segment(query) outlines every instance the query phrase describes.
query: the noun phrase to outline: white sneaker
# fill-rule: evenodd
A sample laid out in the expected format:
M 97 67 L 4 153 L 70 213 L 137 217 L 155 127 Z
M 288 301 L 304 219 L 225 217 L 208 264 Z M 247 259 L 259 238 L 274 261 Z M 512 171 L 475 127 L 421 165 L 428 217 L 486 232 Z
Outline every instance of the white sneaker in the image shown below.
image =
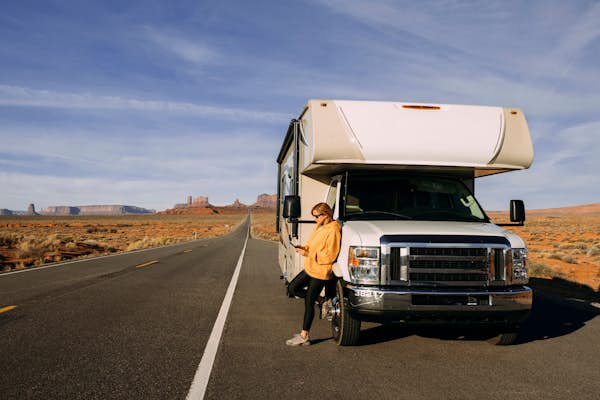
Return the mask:
M 304 338 L 300 334 L 296 334 L 290 339 L 286 340 L 286 345 L 291 346 L 300 346 L 311 345 L 310 340 L 308 337 Z

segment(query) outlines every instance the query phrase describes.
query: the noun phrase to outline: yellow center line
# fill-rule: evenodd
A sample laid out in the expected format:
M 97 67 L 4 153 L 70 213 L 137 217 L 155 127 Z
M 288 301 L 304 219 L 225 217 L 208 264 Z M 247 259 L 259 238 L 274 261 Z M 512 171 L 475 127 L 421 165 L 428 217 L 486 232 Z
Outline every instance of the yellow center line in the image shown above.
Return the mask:
M 136 269 L 141 268 L 143 268 L 159 262 L 159 260 L 153 260 L 139 265 L 135 267 Z
M 8 306 L 0 308 L 0 314 L 3 313 L 10 311 L 18 307 L 14 305 L 10 306 Z
M 187 253 L 192 252 L 192 249 L 187 249 L 183 251 L 183 253 Z

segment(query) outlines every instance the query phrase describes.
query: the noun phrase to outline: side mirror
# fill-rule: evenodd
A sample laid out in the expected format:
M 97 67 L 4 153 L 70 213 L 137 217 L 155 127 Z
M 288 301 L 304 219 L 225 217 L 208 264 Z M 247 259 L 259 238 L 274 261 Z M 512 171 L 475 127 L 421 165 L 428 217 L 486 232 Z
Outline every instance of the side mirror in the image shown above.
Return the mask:
M 523 200 L 510 200 L 510 221 L 519 223 L 519 224 L 523 225 L 525 218 L 525 208 Z
M 300 197 L 296 195 L 292 195 L 288 196 L 285 196 L 283 206 L 282 215 L 284 218 L 297 219 L 299 218 L 301 214 Z

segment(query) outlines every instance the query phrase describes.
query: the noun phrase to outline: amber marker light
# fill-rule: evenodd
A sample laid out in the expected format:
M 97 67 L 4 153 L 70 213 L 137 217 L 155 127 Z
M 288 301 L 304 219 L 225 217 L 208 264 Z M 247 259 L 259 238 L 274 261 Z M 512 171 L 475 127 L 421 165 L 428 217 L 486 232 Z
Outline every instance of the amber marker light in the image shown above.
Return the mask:
M 442 109 L 438 106 L 420 105 L 402 105 L 402 108 L 410 109 L 423 110 L 438 110 Z

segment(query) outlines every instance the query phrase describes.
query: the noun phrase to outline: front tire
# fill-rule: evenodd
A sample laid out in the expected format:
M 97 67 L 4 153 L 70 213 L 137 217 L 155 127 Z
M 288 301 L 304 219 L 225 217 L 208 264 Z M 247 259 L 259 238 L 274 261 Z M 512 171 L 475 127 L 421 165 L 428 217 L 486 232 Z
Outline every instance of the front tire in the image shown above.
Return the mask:
M 343 295 L 343 288 L 340 280 L 338 280 L 336 284 L 336 298 L 333 302 L 332 318 L 331 323 L 333 337 L 337 344 L 341 346 L 353 346 L 358 344 L 360 332 L 361 321 L 354 318 L 349 313 L 347 301 Z

